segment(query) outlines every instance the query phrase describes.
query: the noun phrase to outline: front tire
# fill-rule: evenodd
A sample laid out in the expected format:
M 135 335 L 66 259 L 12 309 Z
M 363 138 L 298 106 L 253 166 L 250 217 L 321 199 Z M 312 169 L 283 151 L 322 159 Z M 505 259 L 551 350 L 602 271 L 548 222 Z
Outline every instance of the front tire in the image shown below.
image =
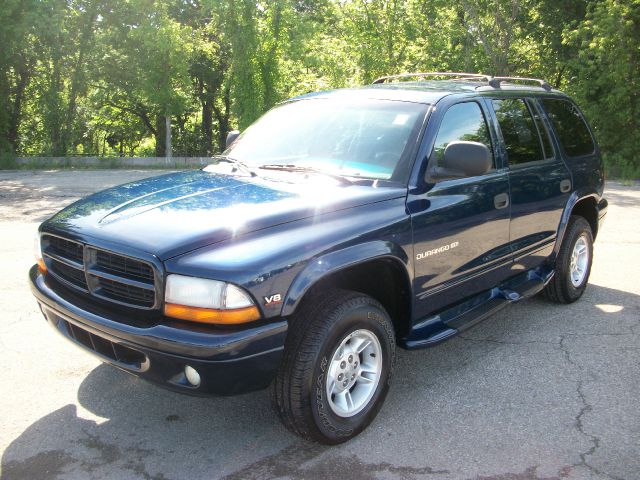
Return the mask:
M 285 347 L 283 360 L 272 388 L 272 397 L 275 408 L 286 427 L 302 437 L 327 444 L 338 444 L 356 436 L 370 424 L 380 409 L 388 391 L 395 359 L 395 340 L 392 322 L 381 304 L 367 295 L 341 290 L 326 291 L 306 301 L 292 319 Z
M 558 303 L 572 303 L 579 299 L 585 291 L 590 274 L 593 257 L 593 234 L 589 223 L 582 216 L 571 216 L 556 262 L 554 277 L 545 288 L 544 293 L 547 298 Z

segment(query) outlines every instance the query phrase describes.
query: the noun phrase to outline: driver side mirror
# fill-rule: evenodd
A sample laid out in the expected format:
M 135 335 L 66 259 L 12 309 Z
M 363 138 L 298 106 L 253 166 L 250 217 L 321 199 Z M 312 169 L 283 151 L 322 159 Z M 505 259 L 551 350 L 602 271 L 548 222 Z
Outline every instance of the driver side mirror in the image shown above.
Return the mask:
M 479 142 L 463 141 L 453 141 L 446 146 L 444 153 L 443 166 L 433 168 L 429 173 L 432 178 L 460 178 L 483 175 L 489 171 L 492 165 L 491 152 L 487 146 Z
M 231 130 L 233 131 L 229 131 L 227 136 L 226 139 L 225 149 L 230 147 L 240 134 L 240 130 Z

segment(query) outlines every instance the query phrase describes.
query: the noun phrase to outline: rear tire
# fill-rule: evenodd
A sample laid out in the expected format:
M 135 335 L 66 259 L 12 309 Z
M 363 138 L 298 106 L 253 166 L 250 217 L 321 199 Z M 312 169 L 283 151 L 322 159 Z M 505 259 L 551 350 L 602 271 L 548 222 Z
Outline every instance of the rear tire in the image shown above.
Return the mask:
M 395 359 L 395 337 L 391 320 L 381 304 L 367 295 L 343 290 L 331 290 L 309 299 L 302 305 L 291 321 L 282 362 L 272 388 L 272 401 L 277 412 L 286 427 L 301 437 L 327 444 L 338 444 L 356 436 L 370 424 L 380 409 L 388 391 Z
M 585 291 L 589 278 L 593 257 L 593 237 L 590 225 L 582 216 L 572 216 L 569 221 L 563 242 L 556 260 L 554 277 L 545 288 L 544 293 L 546 297 L 552 301 L 560 303 L 571 303 L 579 299 Z

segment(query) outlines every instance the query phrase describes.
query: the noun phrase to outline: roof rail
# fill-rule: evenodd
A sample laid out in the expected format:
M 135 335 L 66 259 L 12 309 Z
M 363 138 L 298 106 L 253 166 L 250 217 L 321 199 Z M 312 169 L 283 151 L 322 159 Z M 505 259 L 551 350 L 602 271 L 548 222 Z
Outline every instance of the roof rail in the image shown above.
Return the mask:
M 492 77 L 487 75 L 470 73 L 450 72 L 416 72 L 414 73 L 406 73 L 381 77 L 373 81 L 373 84 L 381 84 L 389 80 L 408 78 L 413 78 L 434 76 L 455 77 L 460 77 L 459 80 L 484 80 L 489 82 Z
M 523 82 L 536 83 L 545 90 L 550 91 L 551 87 L 549 83 L 542 79 L 523 77 L 499 76 L 493 76 L 482 74 L 451 72 L 415 72 L 381 77 L 373 81 L 373 84 L 381 84 L 390 80 L 410 78 L 437 77 L 456 77 L 460 80 L 470 81 L 474 80 L 479 81 L 486 81 L 488 85 L 494 88 L 501 88 L 501 83 L 506 82 Z
M 545 90 L 550 91 L 552 88 L 548 82 L 542 79 L 522 77 L 500 76 L 490 77 L 490 80 L 488 82 L 491 87 L 496 88 L 500 88 L 500 84 L 503 82 L 529 82 L 536 83 Z

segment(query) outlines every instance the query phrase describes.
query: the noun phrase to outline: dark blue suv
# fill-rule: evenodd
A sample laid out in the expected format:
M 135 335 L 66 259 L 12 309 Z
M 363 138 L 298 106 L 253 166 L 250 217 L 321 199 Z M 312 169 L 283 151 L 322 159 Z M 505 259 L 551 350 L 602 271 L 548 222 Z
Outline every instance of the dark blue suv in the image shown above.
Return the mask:
M 579 299 L 588 284 L 594 241 L 607 209 L 601 156 L 585 119 L 571 99 L 540 80 L 465 74 L 409 74 L 379 79 L 372 86 L 311 94 L 289 100 L 271 110 L 243 133 L 231 132 L 226 152 L 203 170 L 165 175 L 105 190 L 72 204 L 42 224 L 37 240 L 38 263 L 30 272 L 31 287 L 48 322 L 66 338 L 114 366 L 168 388 L 191 394 L 234 394 L 270 386 L 275 408 L 288 428 L 301 436 L 332 444 L 344 441 L 362 432 L 380 409 L 391 381 L 396 346 L 411 349 L 430 347 L 468 328 L 512 302 L 543 292 L 552 300 L 565 304 Z

